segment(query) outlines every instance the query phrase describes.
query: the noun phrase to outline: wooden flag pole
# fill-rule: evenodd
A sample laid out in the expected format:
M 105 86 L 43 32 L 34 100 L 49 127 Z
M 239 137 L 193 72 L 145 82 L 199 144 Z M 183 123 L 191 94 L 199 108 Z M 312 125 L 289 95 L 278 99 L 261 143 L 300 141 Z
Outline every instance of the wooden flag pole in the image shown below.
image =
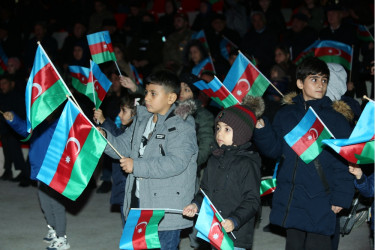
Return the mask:
M 114 61 L 115 64 L 119 73 L 119 76 L 122 76 L 121 72 L 117 63 L 117 61 Z
M 363 99 L 370 101 L 374 101 L 373 100 L 369 98 L 365 95 L 364 94 Z

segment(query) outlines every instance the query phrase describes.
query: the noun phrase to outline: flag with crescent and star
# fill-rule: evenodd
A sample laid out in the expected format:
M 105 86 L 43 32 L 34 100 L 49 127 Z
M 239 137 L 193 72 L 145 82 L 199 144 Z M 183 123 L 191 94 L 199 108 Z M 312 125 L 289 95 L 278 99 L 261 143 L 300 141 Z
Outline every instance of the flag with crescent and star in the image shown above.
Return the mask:
M 42 122 L 56 109 L 65 101 L 70 93 L 55 67 L 49 59 L 41 45 L 39 44 L 36 51 L 34 62 L 27 84 L 25 94 L 26 109 L 27 119 L 26 118 L 27 126 L 27 131 L 28 133 Z
M 198 231 L 197 236 L 208 242 L 212 245 L 217 249 L 227 250 L 234 249 L 233 241 L 230 238 L 221 224 L 221 220 L 217 213 L 218 213 L 207 197 L 205 196 L 202 202 L 201 206 L 195 226 Z
M 321 153 L 324 147 L 321 140 L 328 139 L 334 137 L 332 134 L 315 112 L 311 106 L 308 110 L 302 119 L 289 133 L 284 136 L 284 138 L 287 143 L 307 165 L 309 163 L 313 160 Z
M 225 78 L 223 83 L 230 92 L 241 102 L 243 98 L 247 95 L 256 96 L 262 96 L 270 84 L 270 82 L 241 52 L 240 51 L 238 55 Z
M 69 98 L 66 103 L 63 111 L 60 117 L 54 132 L 41 167 L 36 178 L 71 200 L 76 200 L 81 194 L 86 187 L 107 144 L 107 142 L 97 129 L 93 125 L 89 120 Z
M 337 152 L 337 153 L 350 162 L 358 164 L 374 164 L 374 156 L 375 152 L 374 148 L 375 130 L 375 108 L 374 101 L 370 100 L 366 105 L 356 125 L 348 139 L 331 139 L 323 140 L 322 143 L 327 145 Z
M 90 69 L 85 67 L 79 66 L 69 66 L 70 76 L 71 74 L 72 80 L 72 86 L 79 92 L 85 95 L 93 102 L 94 102 L 93 95 L 93 91 L 92 82 L 89 81 Z
M 293 63 L 297 65 L 298 65 L 304 60 L 307 58 L 315 56 L 314 55 L 314 53 L 316 45 L 319 43 L 319 40 L 318 40 L 314 42 L 300 53 L 297 57 L 293 59 Z
M 90 69 L 89 80 L 90 85 L 93 89 L 93 91 L 94 95 L 88 96 L 94 103 L 97 110 L 99 108 L 107 93 L 112 83 L 101 70 L 99 66 L 93 61 L 90 60 L 91 70 Z
M 116 61 L 116 59 L 112 44 L 110 35 L 108 31 L 103 31 L 99 32 L 87 35 L 87 39 L 90 51 L 92 58 L 92 60 L 99 64 L 109 61 Z
M 164 210 L 149 210 L 131 209 L 128 215 L 123 231 L 120 241 L 119 248 L 122 249 L 132 250 L 133 249 L 146 249 L 161 248 L 158 233 L 158 225 L 160 221 L 164 216 L 165 212 Z
M 226 108 L 236 104 L 240 104 L 239 100 L 236 99 L 235 96 L 230 93 L 219 79 L 215 76 L 214 75 L 214 79 L 208 83 L 206 83 L 202 80 L 195 82 L 194 85 L 202 91 L 213 100 L 222 107 Z
M 223 36 L 221 41 L 220 42 L 220 51 L 222 56 L 227 60 L 229 60 L 229 58 L 231 51 L 236 50 L 238 50 L 238 46 L 236 45 L 226 37 L 224 36 Z

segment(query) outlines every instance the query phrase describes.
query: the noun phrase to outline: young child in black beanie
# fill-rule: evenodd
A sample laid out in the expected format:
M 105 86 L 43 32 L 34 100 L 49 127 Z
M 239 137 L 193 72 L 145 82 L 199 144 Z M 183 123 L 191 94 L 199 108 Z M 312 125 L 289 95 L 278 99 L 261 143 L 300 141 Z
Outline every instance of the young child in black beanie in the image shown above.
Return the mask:
M 258 210 L 260 203 L 260 185 L 261 177 L 260 171 L 261 161 L 258 153 L 250 150 L 252 134 L 258 117 L 264 112 L 264 104 L 261 98 L 245 97 L 243 105 L 235 105 L 221 111 L 217 116 L 215 120 L 216 130 L 215 134 L 216 138 L 216 143 L 211 147 L 212 153 L 209 159 L 201 184 L 201 188 L 209 198 L 220 213 L 224 219 L 221 224 L 231 238 L 236 248 L 243 249 L 251 249 L 252 247 L 255 216 Z M 198 212 L 203 199 L 203 195 L 200 191 L 190 204 L 185 207 L 182 214 L 192 218 Z M 235 238 L 228 232 L 233 232 Z

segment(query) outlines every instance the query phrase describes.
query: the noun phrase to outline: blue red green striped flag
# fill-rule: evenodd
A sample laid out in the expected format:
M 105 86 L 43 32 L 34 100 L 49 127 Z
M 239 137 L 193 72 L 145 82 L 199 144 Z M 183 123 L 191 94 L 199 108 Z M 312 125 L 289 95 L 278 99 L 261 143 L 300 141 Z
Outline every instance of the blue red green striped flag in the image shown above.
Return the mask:
M 158 225 L 160 221 L 164 216 L 165 212 L 164 210 L 145 210 L 131 209 L 128 215 L 123 231 L 120 241 L 120 249 L 132 250 L 133 249 L 146 249 L 161 248 L 160 243 L 158 235 Z
M 69 98 L 60 117 L 54 132 L 41 167 L 36 178 L 71 200 L 76 200 L 81 194 L 86 187 L 107 144 L 107 142 L 97 129 L 96 129 L 84 114 L 80 112 L 76 106 Z
M 92 59 L 95 63 L 100 64 L 109 61 L 116 61 L 116 59 L 112 44 L 110 35 L 108 31 L 102 31 L 100 32 L 99 32 L 87 35 L 87 39 Z
M 324 124 L 315 112 L 312 107 L 310 107 L 300 122 L 289 133 L 284 136 L 284 138 L 287 143 L 307 165 L 309 163 L 313 160 L 322 152 L 324 145 L 322 144 L 322 140 L 332 138 L 333 136 L 329 130 Z
M 375 152 L 374 148 L 375 130 L 375 108 L 374 101 L 370 100 L 366 105 L 356 125 L 348 139 L 327 139 L 322 141 L 322 143 L 327 145 L 344 158 L 350 162 L 358 164 L 370 164 L 374 163 L 374 156 Z
M 6 54 L 1 45 L 0 43 L 0 75 L 5 74 L 3 73 L 8 70 L 7 69 L 8 58 Z
M 88 97 L 94 102 L 96 109 L 100 109 L 99 108 L 107 93 L 112 83 L 101 70 L 99 66 L 93 61 L 90 61 L 91 64 L 91 68 L 89 76 L 89 82 L 93 88 L 93 93 L 92 100 L 90 96 Z
M 213 62 L 212 62 L 210 57 L 209 56 L 207 57 L 199 63 L 193 67 L 191 73 L 199 77 L 200 77 L 203 71 L 209 71 L 215 74 L 214 65 L 213 67 Z

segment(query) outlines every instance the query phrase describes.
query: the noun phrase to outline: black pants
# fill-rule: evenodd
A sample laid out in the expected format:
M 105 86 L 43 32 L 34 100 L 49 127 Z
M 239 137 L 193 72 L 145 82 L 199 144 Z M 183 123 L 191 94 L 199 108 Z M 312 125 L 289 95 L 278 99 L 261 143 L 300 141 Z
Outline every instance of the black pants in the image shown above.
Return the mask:
M 27 172 L 27 167 L 26 162 L 23 155 L 21 147 L 21 143 L 18 138 L 17 138 L 11 133 L 7 134 L 3 134 L 1 138 L 2 144 L 3 144 L 4 162 L 4 169 L 7 170 L 11 170 L 12 164 L 13 162 L 15 166 L 15 170 L 19 170 L 28 177 Z
M 286 245 L 286 250 L 332 250 L 331 245 L 332 245 L 330 236 L 307 232 L 296 229 L 287 229 L 286 232 L 287 232 Z

